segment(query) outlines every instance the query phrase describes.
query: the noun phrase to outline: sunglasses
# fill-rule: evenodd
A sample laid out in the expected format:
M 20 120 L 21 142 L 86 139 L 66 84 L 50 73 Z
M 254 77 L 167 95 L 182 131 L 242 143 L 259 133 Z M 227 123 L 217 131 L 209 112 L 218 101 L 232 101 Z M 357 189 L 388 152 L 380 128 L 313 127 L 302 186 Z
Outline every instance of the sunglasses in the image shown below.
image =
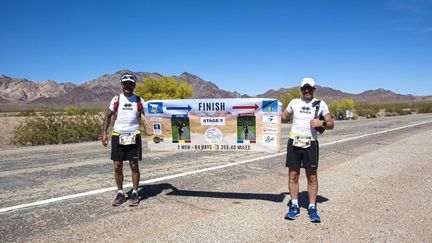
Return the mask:
M 135 82 L 129 81 L 122 81 L 122 85 L 125 86 L 134 86 L 135 84 Z
M 121 79 L 121 81 L 131 80 L 132 81 L 136 81 L 136 78 L 132 75 L 123 75 Z
M 307 85 L 300 88 L 303 90 L 315 90 L 315 87 L 314 87 Z

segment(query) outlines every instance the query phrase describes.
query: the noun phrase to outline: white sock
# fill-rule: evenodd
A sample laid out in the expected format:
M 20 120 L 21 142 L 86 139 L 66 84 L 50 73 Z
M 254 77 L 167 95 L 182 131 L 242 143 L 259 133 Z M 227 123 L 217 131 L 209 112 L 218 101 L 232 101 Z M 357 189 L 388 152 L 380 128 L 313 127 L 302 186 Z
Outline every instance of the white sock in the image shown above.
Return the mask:
M 314 207 L 315 208 L 316 208 L 315 204 L 309 204 L 308 208 Z
M 137 190 L 133 190 L 132 193 L 137 193 Z
M 120 193 L 124 195 L 124 190 L 122 189 L 117 191 L 119 192 L 117 193 Z
M 292 205 L 296 205 L 298 208 L 298 199 L 291 199 Z

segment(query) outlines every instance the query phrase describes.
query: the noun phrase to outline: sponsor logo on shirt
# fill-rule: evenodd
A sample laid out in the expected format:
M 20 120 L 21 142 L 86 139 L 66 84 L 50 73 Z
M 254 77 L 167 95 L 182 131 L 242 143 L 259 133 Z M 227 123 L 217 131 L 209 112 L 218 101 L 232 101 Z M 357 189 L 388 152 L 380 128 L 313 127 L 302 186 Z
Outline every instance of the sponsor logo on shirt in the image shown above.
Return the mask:
M 312 113 L 311 110 L 312 110 L 311 107 L 305 106 L 304 106 L 300 108 L 300 113 L 311 114 Z
M 123 106 L 123 110 L 133 110 L 132 104 L 130 103 L 125 103 Z

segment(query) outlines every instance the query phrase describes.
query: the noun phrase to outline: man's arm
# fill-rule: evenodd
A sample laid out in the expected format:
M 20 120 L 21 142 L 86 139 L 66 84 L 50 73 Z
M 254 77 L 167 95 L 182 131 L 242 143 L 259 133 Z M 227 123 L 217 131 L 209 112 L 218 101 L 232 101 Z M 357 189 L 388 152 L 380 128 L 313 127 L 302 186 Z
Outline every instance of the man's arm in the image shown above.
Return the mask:
M 144 131 L 145 131 L 146 127 L 145 129 L 145 115 L 144 111 L 142 112 L 141 112 L 139 116 L 140 116 L 139 122 L 142 127 L 141 130 Z
M 108 130 L 110 123 L 112 115 L 112 111 L 109 109 L 106 110 L 105 115 L 102 127 L 101 141 L 104 146 L 107 146 L 108 142 Z
M 334 122 L 329 113 L 323 116 L 324 120 L 324 121 L 317 119 L 315 119 L 311 120 L 311 126 L 315 128 L 319 127 L 323 127 L 327 130 L 332 130 L 334 127 Z
M 286 109 L 282 112 L 281 118 L 283 119 L 281 120 L 283 124 L 284 123 L 288 122 L 289 117 L 291 116 L 291 112 L 290 114 Z
M 323 126 L 327 129 L 325 130 L 332 130 L 334 127 L 334 122 L 330 115 L 331 114 L 327 114 L 323 116 L 325 120 L 326 124 L 325 123 L 325 127 L 323 123 Z

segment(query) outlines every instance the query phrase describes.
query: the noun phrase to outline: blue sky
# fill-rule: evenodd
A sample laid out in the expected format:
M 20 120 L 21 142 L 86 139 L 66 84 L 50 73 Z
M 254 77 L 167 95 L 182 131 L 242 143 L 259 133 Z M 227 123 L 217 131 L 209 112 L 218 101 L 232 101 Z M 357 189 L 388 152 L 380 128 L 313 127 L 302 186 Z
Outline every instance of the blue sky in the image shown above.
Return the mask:
M 0 74 L 37 81 L 52 80 L 79 84 L 105 74 L 124 69 L 147 72 L 157 72 L 163 75 L 179 75 L 185 71 L 212 82 L 223 89 L 251 95 L 261 94 L 268 90 L 298 86 L 302 77 L 313 77 L 319 85 L 357 94 L 369 89 L 385 88 L 401 94 L 432 95 L 432 0 L 358 0 L 354 1 L 308 0 L 206 0 L 101 1 L 59 0 L 26 1 L 22 0 L 0 0 Z

